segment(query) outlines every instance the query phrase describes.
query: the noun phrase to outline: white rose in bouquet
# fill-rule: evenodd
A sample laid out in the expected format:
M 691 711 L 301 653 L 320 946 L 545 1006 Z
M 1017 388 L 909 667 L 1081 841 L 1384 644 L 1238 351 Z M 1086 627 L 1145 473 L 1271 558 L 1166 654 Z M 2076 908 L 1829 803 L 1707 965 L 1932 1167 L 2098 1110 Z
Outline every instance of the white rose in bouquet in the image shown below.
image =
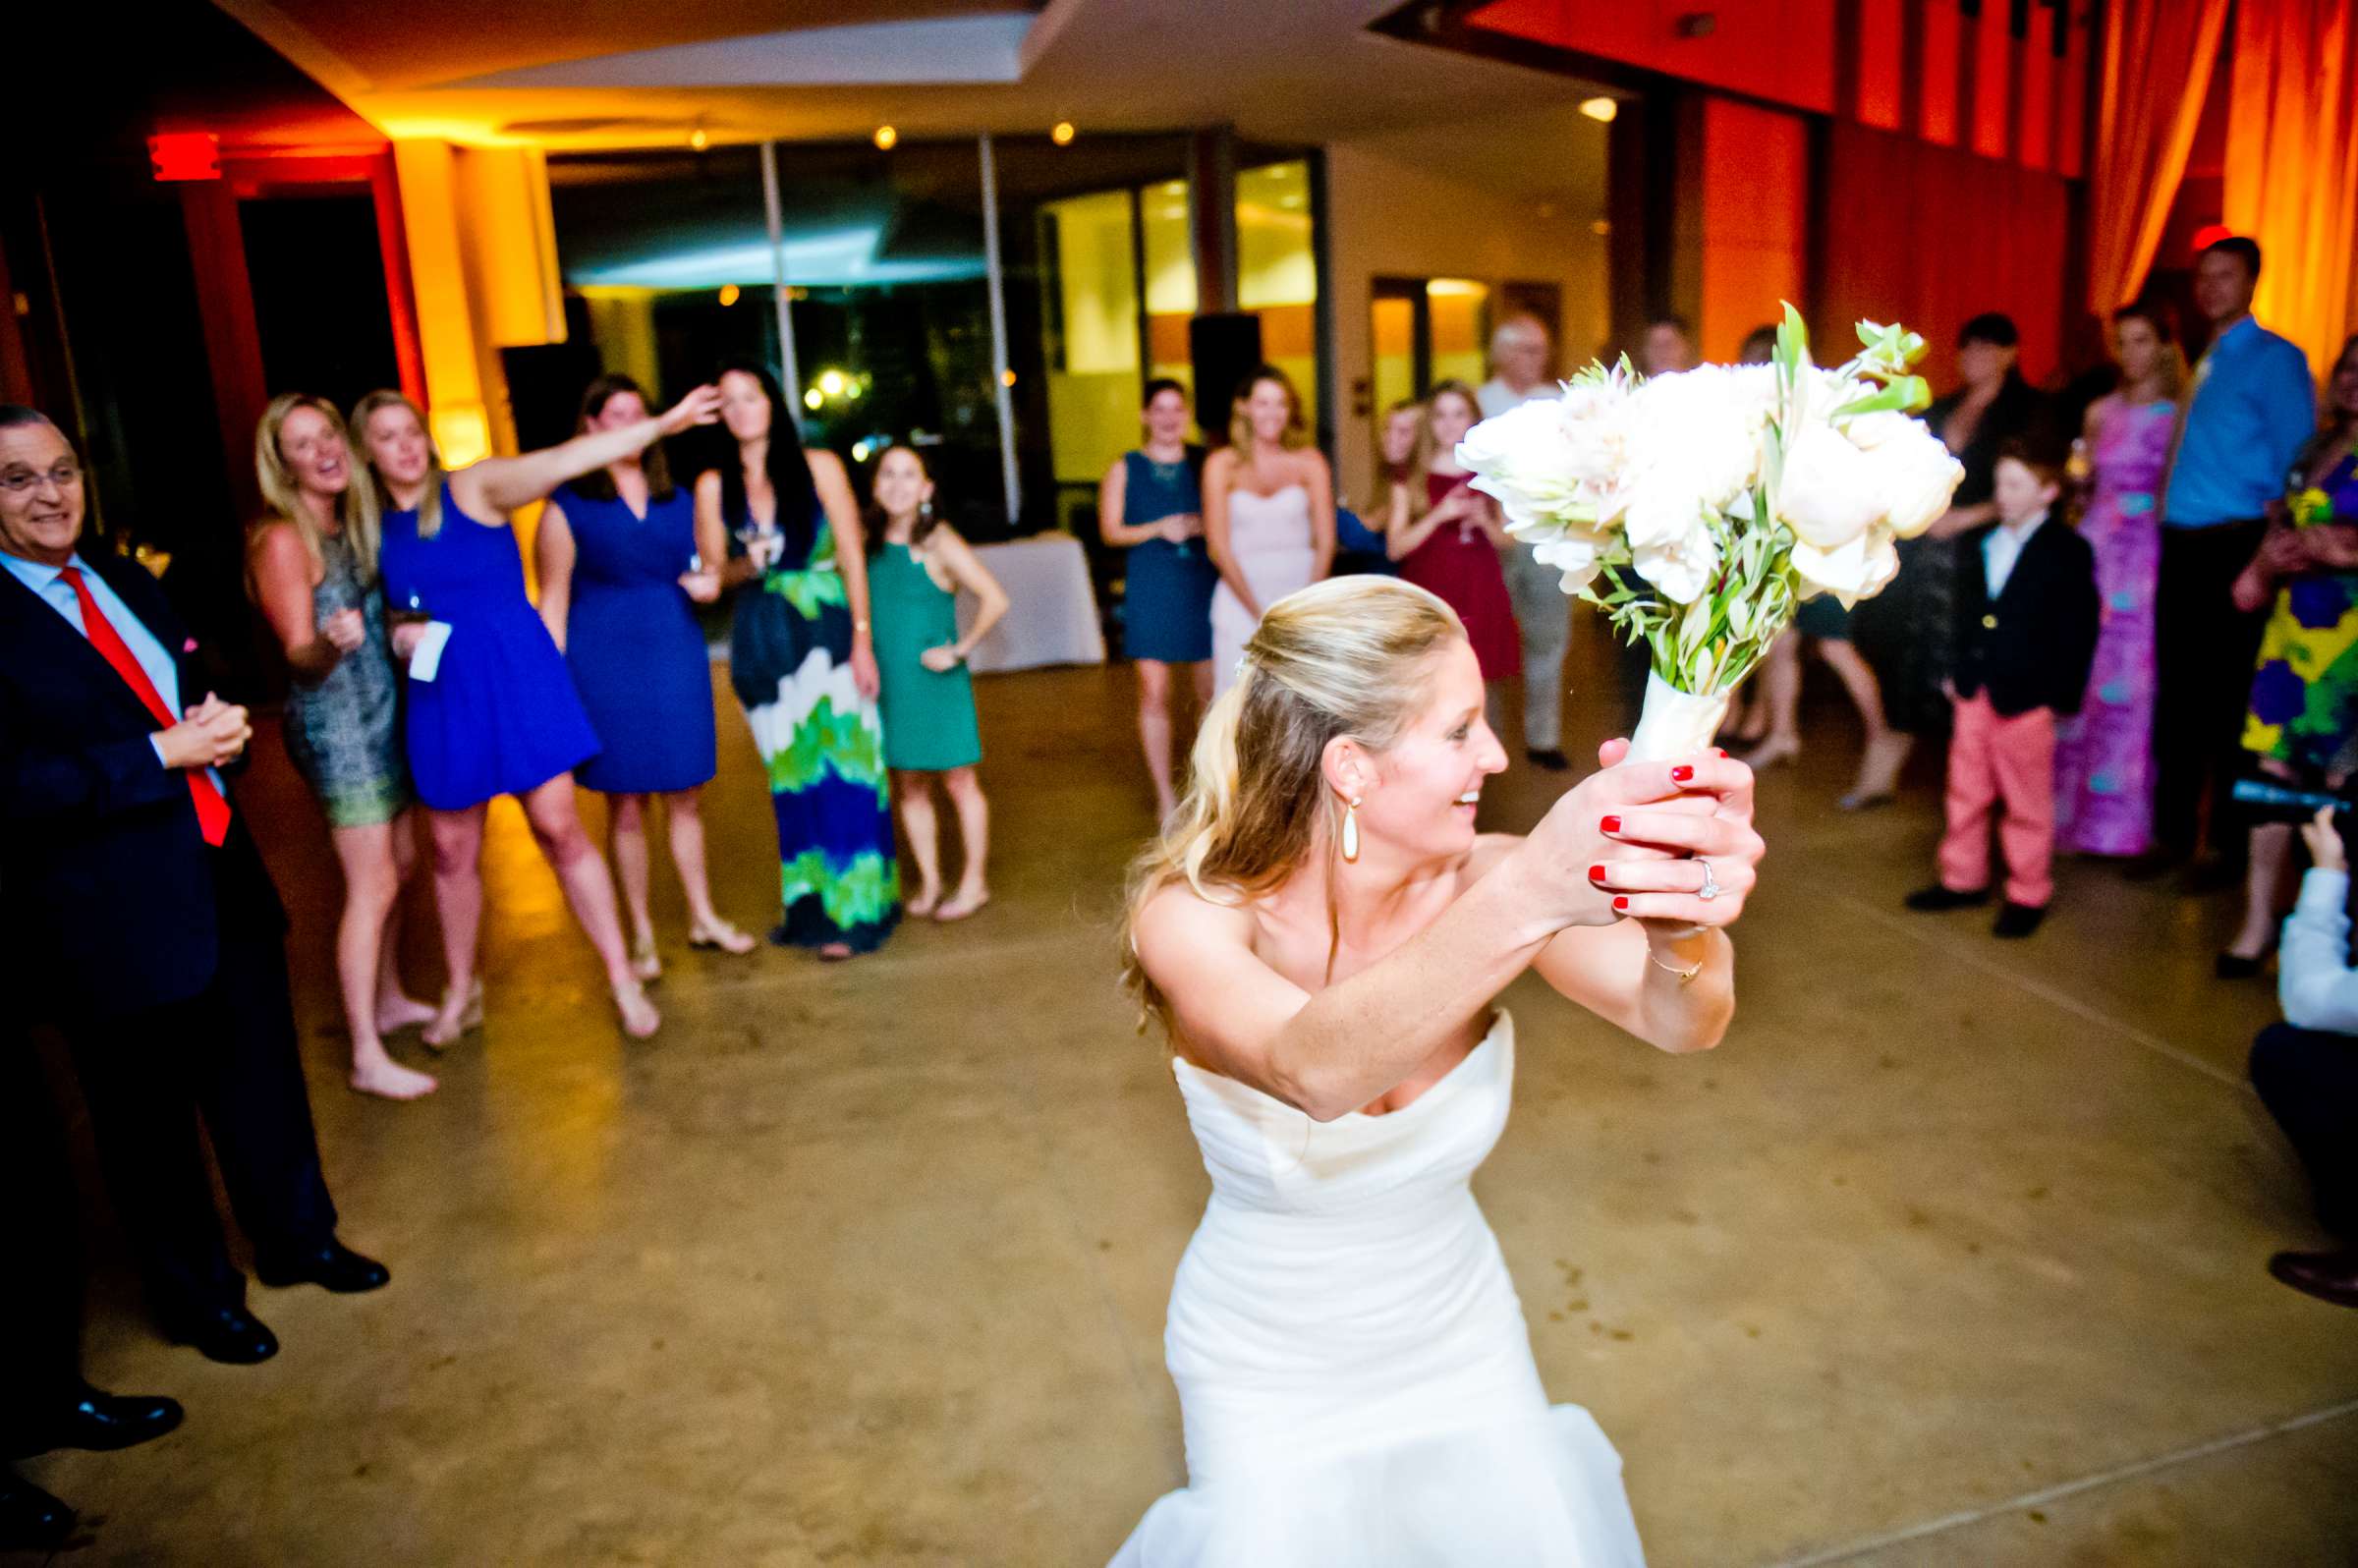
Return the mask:
M 1865 455 L 1831 424 L 1813 422 L 1804 427 L 1785 452 L 1781 485 L 1777 498 L 1777 514 L 1802 543 L 1824 550 L 1834 550 L 1853 541 L 1882 518 L 1886 506 Z
M 1948 509 L 1954 489 L 1964 476 L 1964 470 L 1942 442 L 1918 420 L 1896 413 L 1879 413 L 1851 421 L 1847 433 L 1853 443 L 1863 447 L 1871 487 L 1886 503 L 1885 526 L 1901 539 L 1919 536 Z
M 1632 499 L 1632 543 L 1641 543 L 1634 515 L 1653 482 L 1674 476 L 1704 510 L 1719 512 L 1758 480 L 1762 458 L 1762 433 L 1769 418 L 1774 389 L 1770 367 L 1746 367 L 1747 374 L 1712 364 L 1651 379 L 1636 393 L 1630 415 L 1636 427 L 1631 450 L 1640 474 L 1638 492 Z
M 1886 530 L 1879 528 L 1861 533 L 1834 549 L 1821 549 L 1805 541 L 1796 541 L 1791 554 L 1791 565 L 1809 588 L 1834 594 L 1846 607 L 1881 592 L 1892 580 L 1898 569 L 1897 552 Z
M 1633 544 L 1633 569 L 1674 604 L 1693 604 L 1719 575 L 1720 552 L 1711 530 L 1699 524 L 1682 536 L 1646 544 Z

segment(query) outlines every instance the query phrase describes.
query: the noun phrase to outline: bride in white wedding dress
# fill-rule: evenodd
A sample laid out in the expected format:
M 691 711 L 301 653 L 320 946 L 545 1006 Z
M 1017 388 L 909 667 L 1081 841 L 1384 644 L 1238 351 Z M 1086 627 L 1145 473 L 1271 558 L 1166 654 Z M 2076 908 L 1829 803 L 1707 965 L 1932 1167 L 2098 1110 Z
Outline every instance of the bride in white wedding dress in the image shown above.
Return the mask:
M 1713 753 L 1677 762 L 1606 767 L 1564 796 L 1527 839 L 1474 831 L 1480 788 L 1507 759 L 1484 721 L 1485 684 L 1457 618 L 1436 596 L 1391 579 L 1350 578 L 1313 586 L 1270 606 L 1246 650 L 1245 678 L 1207 713 L 1188 799 L 1135 874 L 1131 905 L 1132 983 L 1171 1036 L 1174 1072 L 1214 1191 L 1173 1284 L 1165 1356 L 1181 1397 L 1190 1486 L 1157 1500 L 1114 1558 L 1115 1568 L 1618 1568 L 1643 1562 L 1616 1452 L 1585 1410 L 1546 1402 L 1500 1251 L 1467 1185 L 1506 1121 L 1516 1039 L 1494 997 L 1527 967 L 1584 1007 L 1667 1051 L 1709 1048 L 1734 1009 L 1728 924 L 1741 910 L 1761 855 L 1748 769 Z

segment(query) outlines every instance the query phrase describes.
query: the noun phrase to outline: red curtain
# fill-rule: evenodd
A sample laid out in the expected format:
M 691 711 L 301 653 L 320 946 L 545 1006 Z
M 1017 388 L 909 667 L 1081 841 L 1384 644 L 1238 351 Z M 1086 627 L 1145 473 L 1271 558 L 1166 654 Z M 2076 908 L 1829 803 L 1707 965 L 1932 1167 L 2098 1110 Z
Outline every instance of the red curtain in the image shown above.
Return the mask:
M 1815 208 L 1820 272 L 1810 316 L 1821 361 L 1837 364 L 1854 349 L 1856 320 L 1901 321 L 1932 344 L 1924 371 L 1938 390 L 1951 384 L 1956 332 L 1968 317 L 1986 310 L 2004 310 L 2020 327 L 2022 372 L 2036 383 L 2056 367 L 2063 324 L 2067 184 L 2060 176 L 1837 121 L 1830 129 L 1825 192 Z
M 2113 0 L 2105 10 L 2098 126 L 2090 175 L 2092 208 L 2090 308 L 2102 316 L 2135 299 L 2161 243 L 2198 127 L 2228 10 L 2228 0 Z M 2250 0 L 2246 12 L 2261 8 L 2266 0 Z

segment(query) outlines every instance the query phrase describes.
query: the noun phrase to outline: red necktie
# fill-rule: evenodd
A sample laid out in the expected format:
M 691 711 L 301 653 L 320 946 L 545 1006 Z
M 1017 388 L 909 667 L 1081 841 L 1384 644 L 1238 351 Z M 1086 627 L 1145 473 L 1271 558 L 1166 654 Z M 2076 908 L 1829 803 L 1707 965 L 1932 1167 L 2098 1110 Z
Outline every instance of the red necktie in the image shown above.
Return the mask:
M 65 567 L 60 574 L 76 592 L 87 640 L 117 672 L 162 727 L 168 728 L 181 721 L 167 706 L 142 666 L 101 611 L 77 568 Z M 192 768 L 184 770 L 204 842 L 216 848 L 224 843 L 232 813 L 228 802 L 203 769 Z

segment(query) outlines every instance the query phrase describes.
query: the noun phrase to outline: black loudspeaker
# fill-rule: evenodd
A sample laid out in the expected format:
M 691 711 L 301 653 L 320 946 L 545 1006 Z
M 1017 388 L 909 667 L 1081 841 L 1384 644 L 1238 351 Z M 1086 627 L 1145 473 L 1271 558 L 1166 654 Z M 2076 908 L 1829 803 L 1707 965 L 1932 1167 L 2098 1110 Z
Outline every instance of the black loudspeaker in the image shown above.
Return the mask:
M 1190 356 L 1196 393 L 1196 418 L 1207 445 L 1225 445 L 1233 401 L 1246 378 L 1263 363 L 1261 321 L 1256 314 L 1239 312 L 1198 314 L 1191 319 L 1189 330 Z

